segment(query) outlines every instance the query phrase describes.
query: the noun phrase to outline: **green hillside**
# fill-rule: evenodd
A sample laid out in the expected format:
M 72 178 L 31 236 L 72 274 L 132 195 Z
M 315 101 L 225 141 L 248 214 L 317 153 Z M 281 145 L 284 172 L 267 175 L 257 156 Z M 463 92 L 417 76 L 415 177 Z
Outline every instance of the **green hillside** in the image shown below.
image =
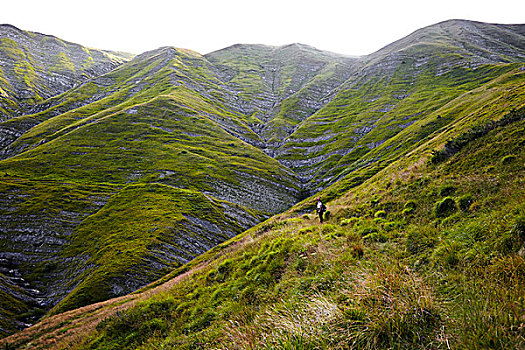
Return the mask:
M 523 217 L 523 128 L 525 76 L 524 25 L 500 25 L 453 20 L 426 27 L 366 57 L 348 57 L 297 44 L 278 47 L 259 45 L 236 45 L 204 56 L 189 50 L 165 47 L 138 55 L 127 62 L 37 100 L 30 112 L 19 112 L 0 124 L 0 333 L 7 335 L 31 325 L 45 315 L 43 322 L 3 340 L 18 347 L 116 349 L 305 348 L 310 349 L 383 348 L 477 348 L 518 348 L 523 345 Z M 316 197 L 329 201 L 328 223 L 319 226 L 313 211 Z
M 441 130 L 402 159 L 394 162 L 363 183 L 328 203 L 331 218 L 321 226 L 312 213 L 297 215 L 293 209 L 269 220 L 218 246 L 133 296 L 96 306 L 88 312 L 58 315 L 35 327 L 4 340 L 19 348 L 130 349 L 207 349 L 214 348 L 241 349 L 294 348 L 309 349 L 386 348 L 437 349 L 483 348 L 516 349 L 524 347 L 523 314 L 525 221 L 524 182 L 525 106 L 510 111 L 489 113 L 482 122 L 477 123 L 484 109 L 463 113 L 459 120 Z M 441 157 L 445 145 L 456 145 L 456 151 Z M 453 101 L 458 105 L 466 102 L 464 96 Z M 93 326 L 87 328 L 83 320 L 89 319 Z M 499 108 L 509 101 L 500 98 Z M 447 129 L 455 129 L 454 135 L 447 134 Z M 47 335 L 56 343 L 51 347 Z
M 33 289 L 28 308 L 62 310 L 128 293 L 160 277 L 173 268 L 189 260 L 267 217 L 290 207 L 301 197 L 295 174 L 247 142 L 258 143 L 259 137 L 247 125 L 246 116 L 226 110 L 218 100 L 220 80 L 215 81 L 195 67 L 206 63 L 198 53 L 170 48 L 162 48 L 142 55 L 115 70 L 48 101 L 48 109 L 36 114 L 19 116 L 2 123 L 3 127 L 26 132 L 4 148 L 0 172 L 12 187 L 2 193 L 1 200 L 4 206 L 2 246 L 7 270 L 16 270 Z M 106 189 L 93 204 L 74 195 L 69 198 L 59 189 L 65 182 L 72 188 L 89 186 Z M 115 199 L 122 195 L 142 201 L 153 191 L 159 198 L 180 197 L 178 201 L 158 201 L 152 198 L 153 208 L 142 206 L 136 211 L 123 210 L 124 203 Z M 29 207 L 25 210 L 13 210 L 12 191 L 20 198 L 30 198 L 21 205 Z M 131 227 L 140 237 L 134 240 L 120 234 Z M 60 218 L 57 224 L 40 229 L 38 225 L 56 218 L 52 213 Z M 43 252 L 33 250 L 34 239 L 48 246 Z M 149 222 L 144 225 L 132 224 L 130 219 L 141 216 Z M 193 200 L 184 200 L 179 190 L 191 191 Z M 44 182 L 41 193 L 27 190 Z M 34 317 L 25 311 L 17 317 L 23 320 Z M 96 233 L 111 237 L 97 243 Z M 214 96 L 199 91 L 216 89 Z M 218 214 L 208 216 L 212 208 Z M 151 209 L 159 214 L 153 219 Z

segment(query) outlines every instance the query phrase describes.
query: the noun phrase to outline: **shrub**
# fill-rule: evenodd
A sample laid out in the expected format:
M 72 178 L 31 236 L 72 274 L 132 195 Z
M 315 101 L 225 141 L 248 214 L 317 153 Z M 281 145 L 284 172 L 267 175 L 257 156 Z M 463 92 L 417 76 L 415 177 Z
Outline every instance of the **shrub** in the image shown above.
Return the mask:
M 455 200 L 451 197 L 445 197 L 444 199 L 436 203 L 434 211 L 436 217 L 439 218 L 443 218 L 448 216 L 455 212 L 457 210 L 457 206 Z
M 352 230 L 353 231 L 347 231 L 345 235 L 346 236 L 347 244 L 349 244 L 349 246 L 352 242 L 356 242 L 360 240 L 360 238 L 359 234 Z
M 431 290 L 420 278 L 407 270 L 403 271 L 394 264 L 385 264 L 385 266 L 380 266 L 360 280 L 356 281 L 354 296 L 355 303 L 363 309 L 364 313 L 353 311 L 355 305 L 350 305 L 351 309 L 343 314 L 352 322 L 345 340 L 345 348 L 358 349 L 425 349 L 436 348 L 431 346 L 441 322 L 437 304 L 432 295 Z
M 351 217 L 351 218 L 342 219 L 340 223 L 341 226 L 353 226 L 358 220 L 359 219 L 355 217 Z
M 390 221 L 385 223 L 384 223 L 383 227 L 385 231 L 389 232 L 401 227 L 402 227 L 402 223 L 395 221 Z
M 317 231 L 318 229 L 318 227 L 316 226 L 308 226 L 310 227 L 305 227 L 298 230 L 298 233 L 301 234 L 306 234 Z
M 455 194 L 456 190 L 456 187 L 452 185 L 444 185 L 440 190 L 440 196 L 443 197 L 451 196 L 451 195 Z
M 501 164 L 504 165 L 508 165 L 512 163 L 516 160 L 517 157 L 514 155 L 507 155 L 501 159 Z
M 387 241 L 388 241 L 388 237 L 385 233 L 380 231 L 375 231 L 377 232 L 372 232 L 363 237 L 364 240 L 370 241 L 383 243 Z
M 376 232 L 378 231 L 378 227 L 377 226 L 374 222 L 369 221 L 360 222 L 357 228 L 357 233 L 362 237 L 374 232 Z
M 469 210 L 473 202 L 474 201 L 472 196 L 468 194 L 463 196 L 458 199 L 458 205 L 460 209 L 464 212 L 470 211 Z

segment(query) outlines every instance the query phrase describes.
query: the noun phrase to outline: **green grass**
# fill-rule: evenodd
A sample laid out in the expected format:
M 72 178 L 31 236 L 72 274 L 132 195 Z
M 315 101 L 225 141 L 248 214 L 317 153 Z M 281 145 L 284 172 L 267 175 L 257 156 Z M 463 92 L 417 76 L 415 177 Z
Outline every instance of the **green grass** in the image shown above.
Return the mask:
M 520 107 L 521 103 L 517 97 L 521 95 L 523 76 L 516 65 L 498 65 L 487 65 L 471 71 L 460 67 L 440 77 L 436 77 L 428 71 L 419 74 L 410 81 L 404 81 L 403 67 L 399 68 L 389 81 L 385 78 L 369 79 L 365 84 L 353 83 L 360 87 L 354 90 L 350 89 L 340 93 L 335 99 L 300 125 L 281 148 L 278 159 L 299 162 L 321 156 L 321 161 L 307 166 L 291 167 L 301 176 L 314 175 L 310 186 L 327 185 L 325 178 L 339 178 L 362 167 L 370 162 L 395 159 L 444 126 L 471 114 L 480 112 L 476 108 L 491 109 L 495 101 L 487 100 L 500 95 L 494 94 L 494 90 L 509 91 L 505 93 L 509 104 Z M 320 150 L 312 154 L 294 150 L 294 147 L 308 147 L 311 138 L 316 135 L 332 135 L 328 140 L 317 141 Z M 394 94 L 401 90 L 407 97 L 400 99 Z M 494 105 L 509 107 L 499 101 Z M 484 110 L 481 115 L 486 115 L 490 111 Z M 358 159 L 352 154 L 360 152 Z M 345 152 L 333 155 L 334 152 Z
M 63 293 L 69 292 L 50 313 L 54 314 L 127 293 L 169 273 L 158 284 L 193 268 L 202 269 L 172 289 L 102 322 L 92 334 L 78 338 L 78 348 L 284 348 L 328 349 L 359 348 L 464 348 L 476 343 L 479 348 L 522 347 L 519 291 L 523 291 L 523 260 L 519 252 L 523 243 L 523 63 L 477 65 L 475 57 L 437 34 L 433 43 L 426 42 L 406 47 L 391 57 L 380 52 L 358 62 L 298 45 L 276 48 L 243 44 L 205 56 L 185 50 L 164 48 L 141 55 L 106 75 L 41 103 L 41 113 L 13 118 L 1 125 L 26 132 L 5 149 L 0 174 L 6 173 L 2 197 L 4 221 L 14 233 L 27 217 L 55 218 L 65 245 L 46 258 L 24 265 L 30 283 L 58 283 L 48 272 L 70 277 L 60 280 Z M 284 213 L 220 245 L 220 243 L 267 216 L 287 209 L 299 199 L 319 191 L 324 201 L 330 201 L 328 223 L 321 226 L 313 218 L 314 199 L 310 197 Z M 64 55 L 55 56 L 56 69 L 78 71 L 95 60 L 96 52 L 79 48 L 86 59 L 80 65 Z M 19 78 L 31 85 L 38 71 L 27 57 L 15 65 Z M 12 57 L 21 55 L 14 43 L 4 43 Z M 62 48 L 74 49 L 72 44 L 49 38 Z M 70 213 L 82 214 L 79 220 L 64 220 Z M 262 148 L 289 166 L 291 170 L 263 152 Z M 90 190 L 105 199 L 97 205 Z M 14 251 L 7 238 L 1 246 Z M 464 301 L 473 300 L 470 312 Z M 355 74 L 361 64 L 363 75 Z M 428 63 L 419 65 L 426 54 Z
M 121 285 L 133 282 L 124 276 L 134 275 L 134 288 L 123 290 L 119 294 L 129 293 L 143 284 L 161 277 L 172 269 L 200 254 L 202 250 L 201 245 L 206 245 L 210 248 L 242 231 L 241 227 L 224 214 L 221 203 L 211 201 L 199 192 L 178 189 L 160 184 L 138 184 L 127 186 L 110 199 L 104 208 L 82 222 L 76 229 L 69 245 L 60 253 L 64 258 L 87 257 L 84 263 L 69 270 L 71 275 L 77 277 L 69 283 L 77 287 L 53 309 L 52 314 L 76 307 L 104 300 L 112 296 L 110 285 Z M 200 231 L 204 228 L 191 221 L 194 217 L 216 227 L 217 232 L 210 232 L 206 236 Z M 166 253 L 166 246 L 178 254 L 172 255 Z
M 224 348 L 241 349 L 248 348 L 363 349 L 386 348 L 519 348 L 524 346 L 521 329 L 523 301 L 520 295 L 525 288 L 524 259 L 518 252 L 525 242 L 523 194 L 523 150 L 512 149 L 517 161 L 514 165 L 499 162 L 499 152 L 509 153 L 508 145 L 523 142 L 523 121 L 507 125 L 476 140 L 437 167 L 423 163 L 420 168 L 410 170 L 412 178 L 383 185 L 390 177 L 402 174 L 407 170 L 395 163 L 384 171 L 329 205 L 334 213 L 328 224 L 320 225 L 305 216 L 287 219 L 275 219 L 249 230 L 231 242 L 227 253 L 220 254 L 227 244 L 198 258 L 207 265 L 164 295 L 159 295 L 99 324 L 95 333 L 77 348 L 123 349 L 161 347 L 186 349 Z M 472 195 L 473 203 L 467 212 L 458 211 L 448 218 L 436 218 L 432 211 L 444 188 L 455 187 L 454 197 Z M 464 162 L 475 162 L 479 166 L 465 171 Z M 357 217 L 341 226 L 337 223 L 350 215 Z M 493 164 L 497 172 L 486 173 L 484 169 Z M 409 218 L 402 212 L 407 208 L 413 209 Z M 383 236 L 380 241 L 370 236 Z

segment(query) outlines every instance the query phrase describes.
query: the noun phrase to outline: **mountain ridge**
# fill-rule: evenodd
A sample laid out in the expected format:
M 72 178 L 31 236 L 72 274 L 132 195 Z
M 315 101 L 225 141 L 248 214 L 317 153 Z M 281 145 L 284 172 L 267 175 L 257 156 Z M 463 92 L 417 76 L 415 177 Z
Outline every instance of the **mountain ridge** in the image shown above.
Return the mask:
M 2 40 L 0 47 L 0 59 L 2 63 L 2 71 L 0 77 L 0 86 L 2 98 L 0 108 L 0 120 L 6 120 L 13 116 L 29 112 L 41 101 L 70 89 L 76 85 L 90 78 L 109 71 L 128 60 L 99 50 L 86 48 L 80 45 L 62 40 L 52 36 L 33 32 L 23 31 L 11 25 L 0 25 L 0 33 Z

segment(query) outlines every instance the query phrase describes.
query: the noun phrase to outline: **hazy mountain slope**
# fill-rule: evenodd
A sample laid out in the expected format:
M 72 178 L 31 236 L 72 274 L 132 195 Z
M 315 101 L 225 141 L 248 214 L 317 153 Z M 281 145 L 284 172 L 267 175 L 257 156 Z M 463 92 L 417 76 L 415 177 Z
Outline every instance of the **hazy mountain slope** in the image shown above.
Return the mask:
M 69 43 L 52 36 L 20 30 L 10 25 L 0 25 L 0 122 L 18 115 L 26 113 L 38 103 L 48 98 L 68 90 L 79 84 L 109 71 L 126 61 L 128 59 L 119 56 L 98 50 L 86 48 L 77 44 Z
M 499 62 L 523 62 L 524 44 L 523 26 L 486 25 L 473 22 L 449 21 L 419 30 L 371 55 L 361 58 L 363 66 L 339 88 L 337 96 L 315 114 L 303 122 L 278 150 L 276 158 L 296 172 L 310 189 L 320 189 L 331 183 L 349 167 L 355 169 L 381 159 L 365 156 L 370 152 L 409 126 L 446 104 L 454 98 L 521 66 L 496 64 Z M 389 144 L 389 153 L 402 147 L 406 150 L 410 145 L 405 142 L 419 142 L 420 138 L 403 141 L 396 145 Z M 450 120 L 443 120 L 427 127 L 427 134 L 446 124 Z M 476 46 L 468 46 L 467 42 L 476 42 Z
M 455 349 L 476 347 L 519 348 L 525 346 L 520 325 L 523 321 L 525 223 L 524 190 L 525 103 L 500 92 L 514 90 L 523 95 L 525 86 L 508 75 L 490 86 L 456 97 L 450 107 L 459 117 L 448 126 L 442 128 L 405 157 L 393 162 L 368 180 L 327 204 L 331 214 L 328 223 L 320 226 L 313 215 L 294 215 L 292 210 L 269 220 L 206 253 L 140 293 L 53 317 L 3 341 L 19 348 L 54 349 L 131 349 L 161 347 L 184 349 L 296 347 L 341 349 L 350 347 L 367 348 Z M 454 142 L 456 151 L 435 161 L 435 155 Z M 467 107 L 474 99 L 479 103 L 474 109 Z

